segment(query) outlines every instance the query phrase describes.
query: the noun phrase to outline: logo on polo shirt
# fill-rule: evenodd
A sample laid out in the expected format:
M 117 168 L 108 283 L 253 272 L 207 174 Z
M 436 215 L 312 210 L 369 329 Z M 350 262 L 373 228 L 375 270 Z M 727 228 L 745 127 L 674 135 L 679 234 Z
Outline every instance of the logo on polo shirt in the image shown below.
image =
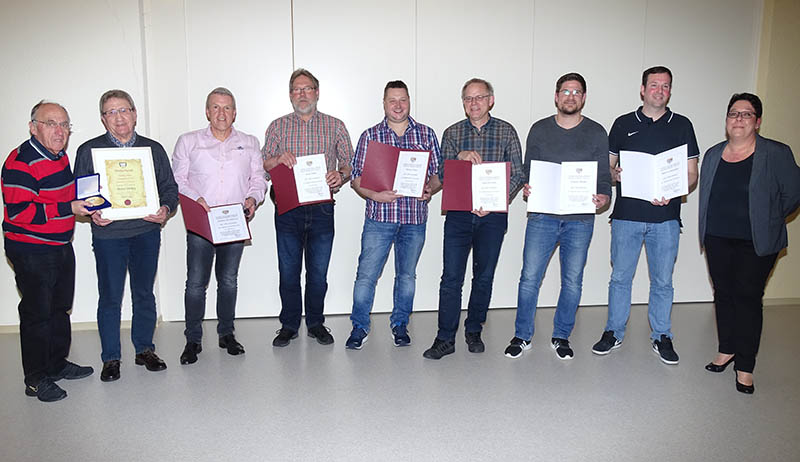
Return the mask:
M 634 131 L 632 132 L 628 132 L 627 135 L 629 137 L 634 135 L 638 133 L 638 131 Z

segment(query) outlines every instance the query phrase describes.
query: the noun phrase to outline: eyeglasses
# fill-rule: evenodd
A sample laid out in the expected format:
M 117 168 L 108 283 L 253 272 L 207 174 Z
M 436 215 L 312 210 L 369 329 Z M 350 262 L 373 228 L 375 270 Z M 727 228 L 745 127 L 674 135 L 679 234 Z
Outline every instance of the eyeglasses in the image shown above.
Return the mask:
M 61 122 L 57 122 L 53 120 L 44 121 L 35 119 L 33 119 L 32 122 L 37 122 L 46 126 L 50 129 L 55 129 L 56 127 L 60 127 L 64 130 L 68 131 L 72 129 L 72 125 L 69 121 Z
M 112 117 L 118 114 L 122 116 L 125 116 L 134 112 L 135 112 L 135 109 L 131 108 L 121 108 L 117 109 L 113 109 L 106 111 L 102 112 L 102 115 L 106 117 Z
M 755 118 L 756 114 L 754 112 L 748 111 L 731 111 L 727 113 L 727 118 L 733 119 L 737 119 L 740 117 L 745 120 L 749 120 Z
M 584 92 L 581 90 L 575 89 L 571 90 L 567 89 L 565 89 L 558 92 L 558 93 L 564 96 L 568 96 L 573 95 L 578 97 L 582 96 Z
M 306 86 L 307 87 L 297 88 L 293 88 L 291 89 L 291 93 L 297 95 L 301 93 L 310 93 L 316 90 L 316 87 Z
M 480 103 L 487 99 L 492 95 L 487 95 L 467 96 L 465 96 L 462 98 L 465 103 L 470 104 L 474 101 L 478 103 Z

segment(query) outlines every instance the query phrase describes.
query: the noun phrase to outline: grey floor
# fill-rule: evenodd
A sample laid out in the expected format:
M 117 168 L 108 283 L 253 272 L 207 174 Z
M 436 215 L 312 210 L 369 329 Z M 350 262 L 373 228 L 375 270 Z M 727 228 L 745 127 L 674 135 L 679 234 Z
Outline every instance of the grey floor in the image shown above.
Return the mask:
M 769 307 L 765 311 L 764 334 L 755 377 L 756 395 L 748 396 L 735 392 L 733 371 L 713 375 L 702 368 L 714 355 L 716 344 L 713 313 L 710 304 L 680 304 L 673 309 L 676 351 L 682 356 L 679 366 L 664 366 L 650 349 L 645 306 L 634 307 L 623 347 L 603 358 L 589 352 L 601 333 L 606 315 L 606 307 L 582 307 L 571 340 L 577 356 L 571 361 L 559 361 L 549 346 L 553 309 L 539 309 L 533 348 L 517 361 L 503 357 L 503 351 L 513 332 L 514 310 L 491 310 L 484 332 L 487 351 L 481 355 L 468 353 L 460 335 L 455 354 L 436 362 L 421 357 L 435 335 L 436 313 L 414 313 L 410 332 L 414 343 L 406 349 L 391 345 L 387 315 L 373 315 L 373 331 L 361 352 L 343 349 L 350 325 L 345 315 L 327 318 L 337 343 L 322 347 L 304 333 L 287 348 L 275 349 L 269 344 L 279 325 L 277 319 L 238 320 L 237 335 L 248 351 L 243 357 L 230 357 L 216 346 L 215 323 L 206 321 L 204 349 L 197 364 L 182 367 L 177 360 L 183 346 L 182 323 L 161 323 L 156 331 L 156 345 L 169 368 L 155 374 L 133 364 L 133 351 L 128 340 L 123 343 L 122 379 L 110 384 L 99 381 L 99 341 L 95 330 L 75 331 L 71 360 L 96 367 L 95 375 L 84 380 L 59 382 L 69 393 L 67 400 L 46 404 L 24 395 L 17 334 L 0 334 L 0 388 L 4 397 L 0 412 L 0 461 L 257 461 L 365 460 L 464 461 L 530 460 L 591 461 L 796 461 L 800 459 L 800 363 L 795 357 L 800 306 Z

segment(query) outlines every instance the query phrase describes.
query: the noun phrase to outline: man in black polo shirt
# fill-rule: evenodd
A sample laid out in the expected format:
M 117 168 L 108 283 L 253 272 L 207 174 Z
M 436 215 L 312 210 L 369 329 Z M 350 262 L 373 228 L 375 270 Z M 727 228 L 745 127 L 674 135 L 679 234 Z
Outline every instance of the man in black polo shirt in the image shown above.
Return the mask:
M 673 297 L 672 274 L 678 251 L 680 228 L 680 198 L 648 201 L 621 196 L 622 166 L 618 165 L 620 150 L 635 151 L 655 154 L 687 144 L 689 190 L 697 182 L 699 149 L 691 122 L 686 117 L 673 113 L 667 106 L 671 94 L 672 74 L 668 67 L 656 66 L 643 71 L 640 93 L 643 103 L 636 111 L 621 116 L 616 119 L 609 134 L 610 163 L 612 176 L 617 183 L 616 199 L 612 215 L 611 248 L 612 276 L 609 284 L 608 319 L 604 333 L 592 350 L 595 354 L 604 355 L 621 346 L 630 312 L 632 283 L 643 242 L 646 250 L 650 281 L 648 311 L 654 351 L 665 364 L 677 364 L 679 358 L 672 345 L 671 312 Z

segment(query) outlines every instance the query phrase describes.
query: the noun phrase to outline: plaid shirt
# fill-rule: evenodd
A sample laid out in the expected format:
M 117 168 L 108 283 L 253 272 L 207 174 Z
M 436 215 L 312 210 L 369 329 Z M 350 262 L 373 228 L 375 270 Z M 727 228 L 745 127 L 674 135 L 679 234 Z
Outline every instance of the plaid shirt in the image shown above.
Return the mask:
M 399 137 L 388 125 L 385 118 L 382 122 L 364 131 L 359 140 L 353 162 L 352 178 L 361 177 L 366 156 L 368 141 L 373 140 L 403 149 L 414 150 L 426 150 L 431 152 L 427 173 L 428 177 L 438 173 L 438 166 L 443 162 L 437 138 L 434 131 L 428 126 L 418 123 L 409 117 L 409 124 L 403 136 Z M 376 221 L 406 224 L 426 224 L 428 213 L 428 203 L 411 197 L 402 197 L 391 203 L 381 203 L 366 198 L 365 217 Z
M 310 120 L 306 123 L 297 113 L 291 113 L 274 120 L 266 130 L 265 141 L 262 151 L 262 159 L 278 156 L 288 151 L 298 157 L 324 153 L 328 171 L 337 170 L 350 164 L 353 156 L 353 150 L 351 141 L 344 123 L 338 119 L 315 110 Z
M 452 125 L 444 131 L 442 142 L 442 153 L 444 159 L 457 159 L 458 153 L 462 151 L 476 151 L 484 162 L 511 162 L 511 176 L 509 183 L 509 204 L 524 183 L 524 178 L 522 162 L 522 151 L 518 135 L 512 125 L 502 120 L 490 116 L 488 122 L 479 130 L 470 123 L 469 119 L 465 119 Z M 444 182 L 444 171 L 441 167 L 439 171 L 440 179 Z

